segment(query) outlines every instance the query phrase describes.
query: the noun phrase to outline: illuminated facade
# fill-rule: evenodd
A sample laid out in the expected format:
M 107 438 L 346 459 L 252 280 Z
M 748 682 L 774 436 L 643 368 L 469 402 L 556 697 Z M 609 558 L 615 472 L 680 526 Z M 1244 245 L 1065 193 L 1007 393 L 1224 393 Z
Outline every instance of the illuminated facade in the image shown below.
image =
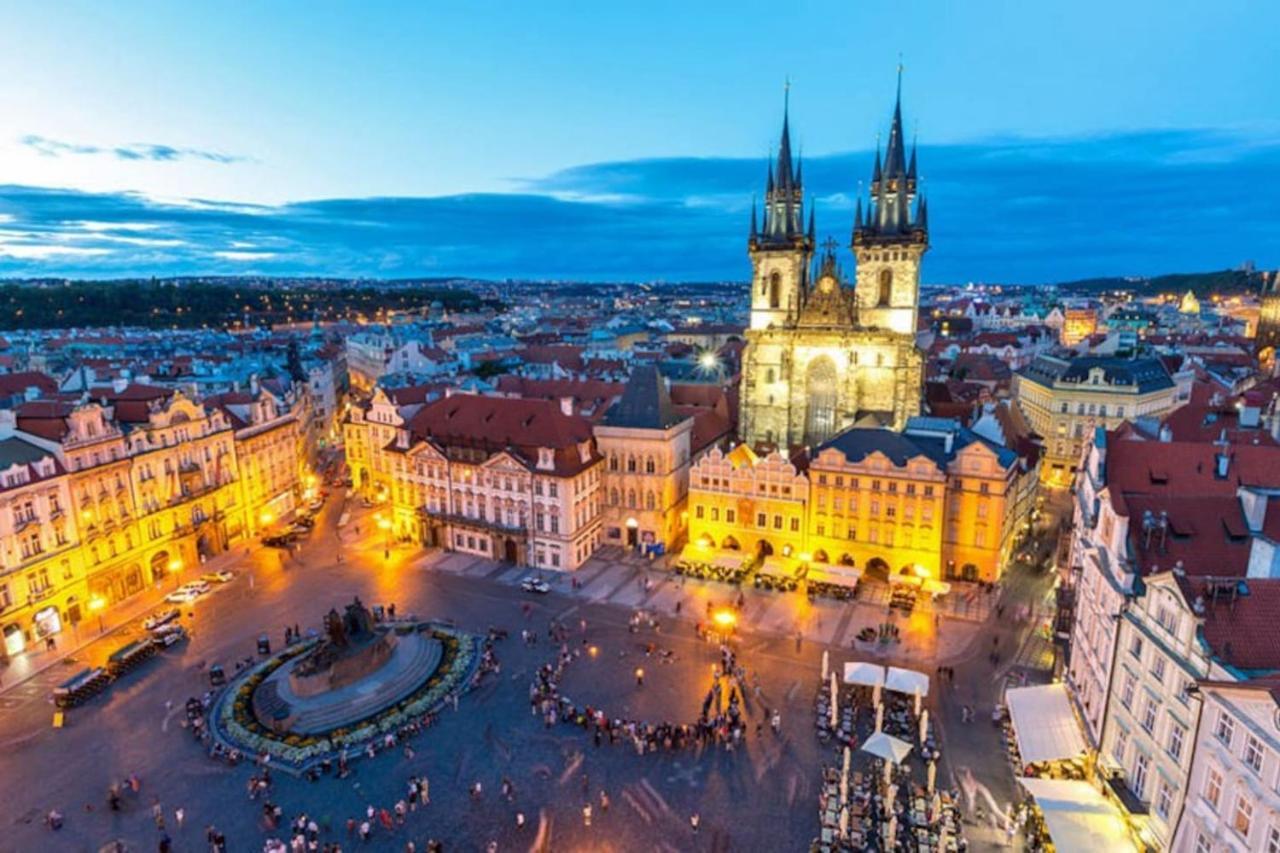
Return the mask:
M 587 419 L 563 412 L 555 402 L 460 394 L 433 401 L 392 429 L 392 440 L 374 447 L 372 470 L 388 472 L 389 517 L 384 516 L 388 536 L 494 559 L 551 569 L 572 570 L 581 565 L 600 544 L 604 460 L 598 451 Z
M 220 395 L 205 401 L 206 408 L 219 410 L 233 427 L 243 527 L 251 535 L 256 535 L 294 510 L 307 472 L 308 452 L 306 420 L 289 408 L 287 400 L 278 400 L 264 389 L 255 394 L 235 393 Z
M 1085 449 L 1096 427 L 1114 429 L 1124 422 L 1143 416 L 1159 418 L 1179 406 L 1178 387 L 1157 358 L 1082 357 L 1070 358 L 1042 354 L 1027 368 L 1014 375 L 1013 394 L 1031 426 L 1044 440 L 1045 457 L 1041 470 L 1042 483 L 1063 488 L 1070 486 Z
M 1017 498 L 1022 478 L 1030 475 L 1016 454 L 945 419 L 914 418 L 905 431 L 857 428 L 845 431 L 818 448 L 806 469 L 776 452 L 762 458 L 742 444 L 726 454 L 714 449 L 692 466 L 690 493 L 690 541 L 718 548 L 740 549 L 756 555 L 784 554 L 823 563 L 841 563 L 888 574 L 905 572 L 928 577 L 993 581 L 999 579 L 1025 518 Z
M 653 366 L 636 367 L 624 392 L 594 430 L 599 451 L 606 460 L 603 487 L 602 521 L 605 544 L 645 548 L 662 543 L 669 550 L 684 533 L 692 432 L 695 419 L 675 414 L 663 376 Z
M 877 153 L 866 216 L 859 198 L 851 242 L 858 269 L 852 287 L 844 279 L 830 241 L 819 270 L 813 271 L 816 229 L 812 208 L 805 229 L 802 171 L 792 160 L 788 118 L 784 118 L 780 150 L 768 177 L 762 228 L 753 207 L 748 252 L 752 262 L 751 317 L 743 369 L 742 433 L 748 444 L 783 447 L 813 446 L 869 415 L 899 430 L 920 411 L 923 359 L 914 339 L 918 315 L 920 262 L 928 246 L 927 203 L 917 199 L 916 156 L 906 157 L 899 98 L 884 159 Z
M 1277 361 L 1275 355 L 1277 348 L 1280 344 L 1280 272 L 1263 275 L 1263 284 L 1260 290 L 1260 305 L 1255 334 L 1255 351 L 1265 371 L 1274 373 Z

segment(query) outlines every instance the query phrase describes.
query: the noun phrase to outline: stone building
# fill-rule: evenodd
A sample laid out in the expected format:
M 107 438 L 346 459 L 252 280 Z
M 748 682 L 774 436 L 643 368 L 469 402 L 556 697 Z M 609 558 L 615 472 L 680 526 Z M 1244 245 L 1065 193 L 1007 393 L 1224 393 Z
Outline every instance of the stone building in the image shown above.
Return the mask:
M 812 208 L 805 229 L 802 167 L 792 159 L 788 115 L 784 119 L 779 153 L 768 175 L 762 228 L 753 205 L 748 251 L 752 264 L 751 315 L 743 373 L 742 434 L 747 443 L 784 448 L 818 444 L 868 415 L 897 430 L 920 411 L 924 359 L 914 343 L 919 301 L 919 265 L 928 244 L 927 206 L 923 197 L 917 202 L 916 155 L 906 156 L 899 97 L 883 159 L 877 151 L 866 214 L 859 197 L 850 246 L 858 263 L 853 285 L 845 281 L 830 240 L 818 269 L 814 269 L 816 226 Z
M 622 395 L 593 429 L 600 454 L 606 458 L 603 493 L 604 504 L 602 516 L 605 544 L 646 549 L 659 543 L 669 550 L 683 534 L 694 418 L 676 413 L 665 381 L 654 366 L 636 367 Z

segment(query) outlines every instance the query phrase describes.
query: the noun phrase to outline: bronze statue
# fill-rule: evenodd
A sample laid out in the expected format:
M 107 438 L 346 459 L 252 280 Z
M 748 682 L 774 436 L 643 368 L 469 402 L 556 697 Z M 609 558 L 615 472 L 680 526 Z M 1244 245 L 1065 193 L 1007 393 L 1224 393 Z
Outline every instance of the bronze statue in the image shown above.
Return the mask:
M 335 609 L 331 609 L 325 618 L 325 628 L 329 643 L 335 646 L 347 646 L 347 634 L 343 619 Z

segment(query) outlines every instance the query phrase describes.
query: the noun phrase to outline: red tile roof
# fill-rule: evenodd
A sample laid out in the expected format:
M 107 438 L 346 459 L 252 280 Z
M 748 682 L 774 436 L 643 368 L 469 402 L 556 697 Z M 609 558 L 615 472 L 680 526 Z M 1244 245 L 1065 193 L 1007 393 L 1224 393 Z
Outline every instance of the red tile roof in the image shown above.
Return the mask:
M 1275 629 L 1280 623 L 1280 578 L 1238 580 L 1230 579 L 1225 583 L 1206 578 L 1179 577 L 1179 584 L 1188 601 L 1194 603 L 1198 598 L 1203 604 L 1203 637 L 1218 658 L 1231 666 L 1248 671 L 1280 669 L 1280 632 Z

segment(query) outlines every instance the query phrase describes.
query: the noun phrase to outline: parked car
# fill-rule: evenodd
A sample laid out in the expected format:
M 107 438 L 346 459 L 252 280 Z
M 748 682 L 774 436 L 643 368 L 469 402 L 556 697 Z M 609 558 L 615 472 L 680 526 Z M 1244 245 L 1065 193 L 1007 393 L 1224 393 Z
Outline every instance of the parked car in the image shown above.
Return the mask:
M 171 622 L 178 619 L 180 615 L 180 611 L 176 608 L 169 608 L 162 611 L 158 611 L 144 620 L 143 625 L 144 629 L 148 631 L 152 631 Z
M 301 526 L 309 529 L 313 527 L 315 523 L 315 519 L 311 516 L 303 514 L 297 517 L 293 523 L 297 526 Z
M 206 573 L 201 576 L 201 580 L 210 583 L 225 583 L 231 581 L 234 577 L 234 573 L 228 570 L 218 570 L 218 571 Z
M 153 644 L 160 647 L 167 647 L 187 638 L 187 632 L 180 624 L 170 623 L 158 627 L 150 631 Z
M 287 534 L 277 534 L 265 536 L 261 540 L 264 546 L 287 549 L 290 548 L 294 540 L 294 536 Z
M 164 600 L 171 603 L 182 604 L 191 602 L 200 597 L 200 593 L 188 589 L 180 588 L 164 596 Z
M 321 498 L 308 503 L 307 507 L 312 513 L 319 512 L 323 508 L 324 502 Z
M 550 585 L 545 581 L 540 578 L 527 578 L 521 583 L 521 587 L 524 591 L 542 594 L 549 593 L 551 589 Z

